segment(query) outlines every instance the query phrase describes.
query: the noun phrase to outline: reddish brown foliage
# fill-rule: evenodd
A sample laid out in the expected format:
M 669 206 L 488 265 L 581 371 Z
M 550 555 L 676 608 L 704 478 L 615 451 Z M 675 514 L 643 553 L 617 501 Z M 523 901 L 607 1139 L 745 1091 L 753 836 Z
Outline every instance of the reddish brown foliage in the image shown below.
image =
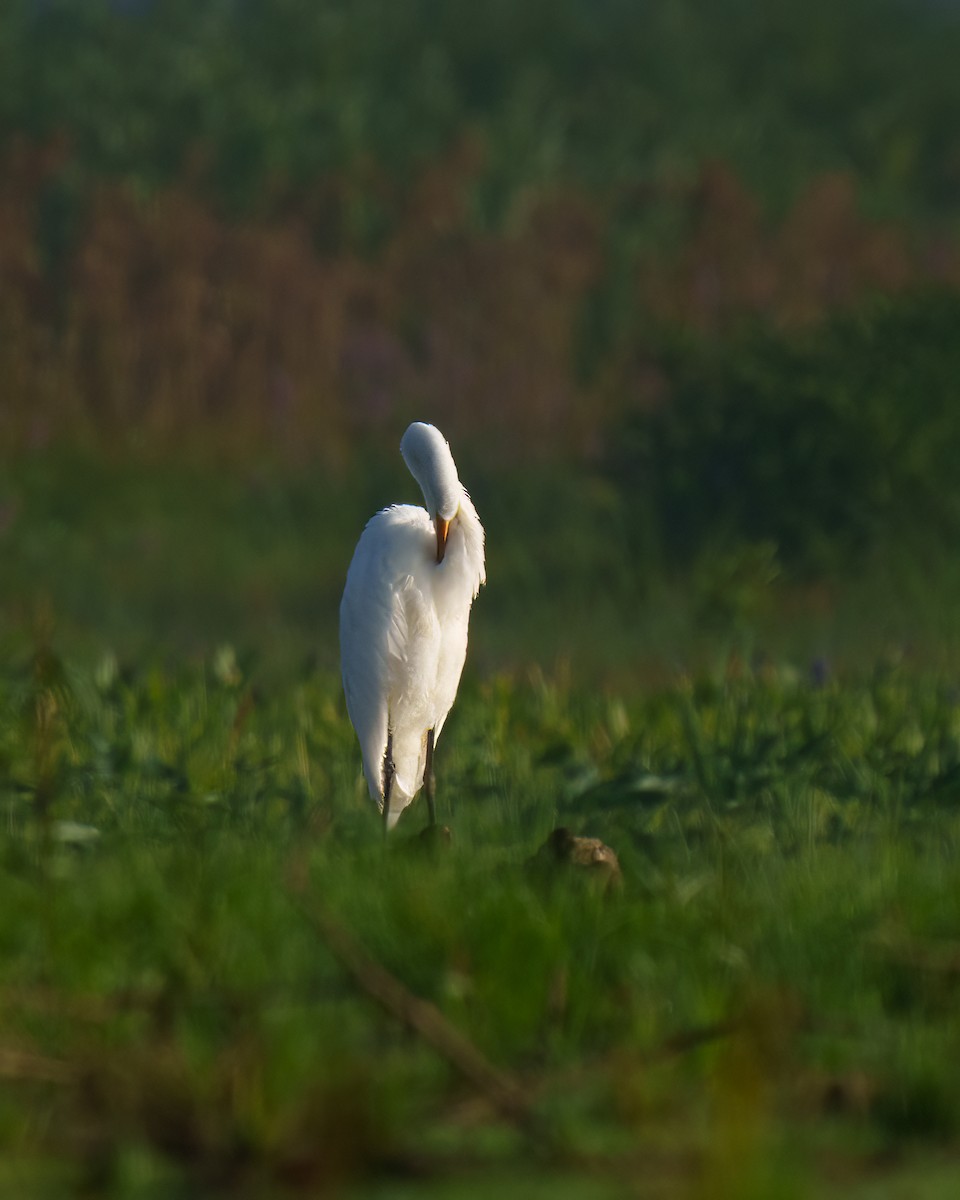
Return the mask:
M 42 195 L 63 168 L 65 148 L 13 148 L 0 172 L 0 371 L 5 384 L 1 431 L 7 445 L 52 437 L 136 440 L 160 450 L 187 445 L 237 456 L 267 446 L 287 455 L 339 460 L 359 433 L 395 432 L 410 415 L 434 417 L 457 437 L 499 438 L 505 455 L 521 443 L 542 453 L 588 448 L 621 404 L 660 400 L 664 381 L 633 350 L 634 334 L 664 321 L 714 332 L 755 314 L 782 325 L 808 322 L 871 291 L 894 291 L 931 277 L 960 283 L 960 255 L 949 241 L 916 246 L 904 230 L 863 219 L 852 179 L 832 174 L 813 181 L 777 228 L 766 221 L 757 203 L 723 164 L 708 164 L 693 186 L 643 197 L 644 204 L 674 207 L 686 232 L 679 242 L 637 257 L 626 315 L 585 381 L 573 367 L 584 304 L 608 268 L 604 206 L 573 192 L 530 195 L 498 234 L 477 232 L 467 202 L 484 166 L 481 144 L 468 138 L 446 159 L 427 168 L 406 197 L 380 195 L 393 208 L 391 230 L 372 259 L 349 249 L 341 227 L 357 181 L 328 182 L 282 222 L 226 222 L 186 184 L 142 200 L 115 183 L 103 182 L 89 199 L 65 262 L 54 272 L 43 258 L 37 214 Z
M 688 240 L 675 257 L 639 265 L 639 287 L 645 307 L 658 316 L 703 330 L 720 330 L 746 315 L 763 315 L 781 327 L 809 323 L 872 292 L 894 292 L 933 278 L 960 286 L 960 258 L 955 247 L 940 243 L 925 250 L 915 245 L 905 229 L 865 219 L 859 211 L 855 181 L 847 174 L 829 173 L 812 180 L 777 228 L 766 223 L 756 202 L 724 164 L 706 164 L 695 187 L 677 199 L 687 214 Z

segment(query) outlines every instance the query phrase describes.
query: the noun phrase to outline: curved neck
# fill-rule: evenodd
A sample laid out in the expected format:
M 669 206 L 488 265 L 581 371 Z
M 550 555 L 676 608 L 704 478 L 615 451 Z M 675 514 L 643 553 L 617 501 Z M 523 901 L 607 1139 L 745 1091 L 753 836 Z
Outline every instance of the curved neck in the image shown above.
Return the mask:
M 408 428 L 401 442 L 401 453 L 411 473 L 420 486 L 428 512 L 433 519 L 440 517 L 450 521 L 460 508 L 463 492 L 451 451 L 446 441 L 435 427 L 417 421 Z

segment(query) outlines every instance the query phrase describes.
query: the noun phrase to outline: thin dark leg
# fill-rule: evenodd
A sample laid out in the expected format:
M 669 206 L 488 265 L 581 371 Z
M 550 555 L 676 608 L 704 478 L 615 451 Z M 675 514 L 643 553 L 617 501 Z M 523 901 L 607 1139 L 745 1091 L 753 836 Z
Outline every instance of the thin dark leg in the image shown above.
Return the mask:
M 393 780 L 395 776 L 395 766 L 392 754 L 392 734 L 388 732 L 382 767 L 382 783 L 384 830 L 385 835 L 388 828 L 388 821 Z
M 436 825 L 435 801 L 434 796 L 435 784 L 433 768 L 433 762 L 435 735 L 434 730 L 430 729 L 427 734 L 424 779 L 424 789 L 428 807 L 429 823 L 432 827 Z

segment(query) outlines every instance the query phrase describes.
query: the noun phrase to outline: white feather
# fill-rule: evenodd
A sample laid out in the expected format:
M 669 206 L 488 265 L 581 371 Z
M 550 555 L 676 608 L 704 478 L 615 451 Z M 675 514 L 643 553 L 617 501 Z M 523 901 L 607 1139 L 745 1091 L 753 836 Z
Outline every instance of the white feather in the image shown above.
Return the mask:
M 437 740 L 455 698 L 466 655 L 470 607 L 485 579 L 483 530 L 473 504 L 460 483 L 449 446 L 435 427 L 418 422 L 409 427 L 400 443 L 404 459 L 422 489 L 427 508 L 396 504 L 377 513 L 365 527 L 350 564 L 340 610 L 341 667 L 348 711 L 360 742 L 364 772 L 371 796 L 383 809 L 383 767 L 389 731 L 395 770 L 385 822 L 390 829 L 423 785 L 427 734 L 432 729 Z M 450 521 L 443 561 L 437 563 L 437 515 Z

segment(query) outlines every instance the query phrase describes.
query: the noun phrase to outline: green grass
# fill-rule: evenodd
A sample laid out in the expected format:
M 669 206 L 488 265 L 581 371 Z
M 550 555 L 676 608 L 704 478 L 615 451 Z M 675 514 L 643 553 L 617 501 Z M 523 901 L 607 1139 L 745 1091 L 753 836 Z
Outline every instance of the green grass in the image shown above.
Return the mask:
M 464 465 L 488 529 L 490 585 L 477 602 L 466 678 L 437 753 L 441 818 L 454 832 L 448 852 L 424 855 L 416 836 L 425 817 L 419 800 L 386 844 L 363 783 L 336 673 L 336 604 L 357 530 L 380 503 L 413 497 L 400 465 L 336 479 L 36 457 L 7 465 L 0 497 L 0 1190 L 28 1198 L 84 1193 L 146 1200 L 187 1195 L 510 1196 L 952 1197 L 960 1175 L 960 1004 L 960 696 L 949 562 L 925 571 L 920 552 L 866 565 L 860 579 L 800 585 L 780 577 L 765 546 L 715 551 L 680 578 L 648 571 L 628 547 L 616 498 L 602 480 L 552 473 L 492 479 Z M 623 887 L 526 865 L 556 826 L 603 838 L 621 857 Z M 451 1028 L 524 1098 L 524 1116 L 507 1115 L 446 1044 Z M 430 1008 L 413 1029 L 374 999 L 376 967 Z
M 337 671 L 337 612 L 347 565 L 363 524 L 379 508 L 394 501 L 421 502 L 416 487 L 395 451 L 385 460 L 369 460 L 333 475 L 267 464 L 248 469 L 114 459 L 92 454 L 38 454 L 0 463 L 0 631 L 37 629 L 88 663 L 112 652 L 123 664 L 198 662 L 233 644 L 247 674 L 279 683 L 310 666 Z M 680 670 L 716 669 L 734 652 L 748 662 L 763 655 L 807 667 L 816 658 L 841 671 L 867 668 L 879 657 L 905 658 L 922 666 L 960 667 L 960 644 L 955 617 L 960 603 L 960 573 L 955 558 L 926 530 L 847 562 L 838 554 L 833 574 L 819 581 L 792 575 L 769 541 L 720 541 L 686 567 L 663 565 L 655 536 L 642 537 L 639 529 L 652 520 L 641 496 L 625 494 L 607 478 L 586 468 L 552 464 L 498 472 L 466 456 L 460 467 L 486 527 L 489 586 L 483 590 L 472 614 L 471 671 L 478 678 L 535 664 L 552 676 L 569 670 L 582 684 L 620 689 L 669 681 Z
M 450 852 L 426 859 L 410 848 L 424 816 L 418 802 L 386 846 L 358 774 L 358 755 L 334 677 L 307 668 L 269 685 L 248 678 L 229 652 L 182 669 L 62 664 L 51 649 L 11 643 L 0 681 L 0 809 L 2 813 L 0 1119 L 3 1169 L 20 1196 L 66 1194 L 82 1186 L 104 1195 L 256 1194 L 439 1195 L 578 1195 L 881 1196 L 910 1179 L 910 1194 L 947 1196 L 956 1188 L 960 1098 L 954 1065 L 960 1040 L 960 887 L 955 869 L 960 829 L 960 700 L 943 679 L 897 667 L 819 688 L 783 669 L 610 696 L 535 676 L 469 678 L 440 747 L 441 817 L 455 832 Z M 430 1044 L 381 1010 L 332 955 L 323 920 L 331 919 L 415 995 L 429 1002 L 530 1097 L 536 1132 L 512 1124 Z M 557 823 L 604 838 L 621 856 L 624 886 L 608 893 L 577 877 L 544 878 L 524 865 Z

